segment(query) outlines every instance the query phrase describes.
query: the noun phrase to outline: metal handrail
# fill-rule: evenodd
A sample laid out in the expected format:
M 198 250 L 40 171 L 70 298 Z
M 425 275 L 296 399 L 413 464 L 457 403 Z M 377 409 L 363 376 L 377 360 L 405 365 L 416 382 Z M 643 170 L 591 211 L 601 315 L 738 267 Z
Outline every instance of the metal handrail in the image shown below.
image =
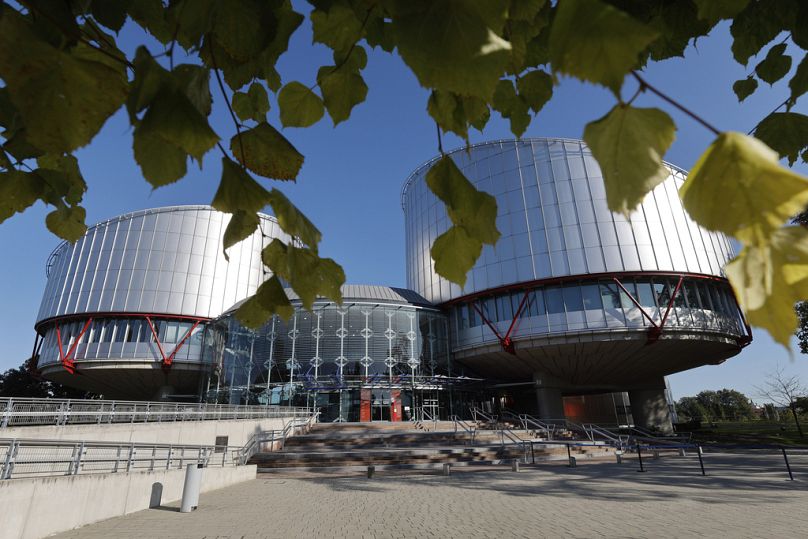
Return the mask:
M 259 448 L 264 444 L 269 443 L 269 451 L 275 451 L 276 442 L 280 442 L 279 451 L 284 449 L 287 438 L 297 433 L 297 430 L 303 428 L 308 432 L 317 421 L 319 416 L 320 411 L 316 411 L 305 419 L 293 419 L 284 425 L 283 429 L 278 430 L 262 431 L 255 434 L 250 438 L 243 448 L 240 448 L 238 458 L 241 464 L 246 464 L 253 455 L 258 452 Z
M 496 416 L 489 414 L 485 412 L 479 408 L 475 407 L 469 407 L 474 421 L 479 422 L 478 416 L 482 418 L 489 423 L 497 425 L 499 424 L 499 420 Z
M 624 449 L 632 442 L 632 438 L 630 435 L 616 434 L 607 429 L 594 424 L 584 424 L 583 427 L 588 433 L 589 439 L 594 442 L 596 436 L 604 438 L 614 446 L 619 449 Z
M 469 433 L 469 445 L 474 445 L 476 436 L 477 429 L 475 425 L 470 425 L 465 421 L 461 419 L 456 415 L 452 415 L 454 416 L 450 416 L 450 421 L 454 422 L 454 430 L 456 434 L 458 430 L 458 427 Z
M 185 464 L 196 463 L 205 466 L 225 467 L 238 465 L 237 450 L 227 446 L 165 444 L 122 442 L 105 442 L 2 438 L 0 442 L 0 480 L 16 478 L 82 474 L 127 472 L 140 470 L 153 471 L 159 469 L 181 469 Z M 217 456 L 218 451 L 222 453 L 221 458 Z
M 533 431 L 537 429 L 545 432 L 547 438 L 552 440 L 554 436 L 556 425 L 542 422 L 541 420 L 527 414 L 519 414 L 519 418 L 525 430 L 530 430 L 530 427 L 533 427 Z
M 291 417 L 308 417 L 312 409 L 304 407 L 262 406 L 250 406 L 196 403 L 180 403 L 137 401 L 20 398 L 0 398 L 0 428 L 16 426 L 87 424 L 136 423 L 268 418 Z
M 85 474 L 90 473 L 109 473 L 180 468 L 187 464 L 196 463 L 206 467 L 243 466 L 264 442 L 271 441 L 273 449 L 277 439 L 283 448 L 286 439 L 302 428 L 310 429 L 320 413 L 315 411 L 306 418 L 295 418 L 285 423 L 283 430 L 265 431 L 252 436 L 244 447 L 232 446 L 168 444 L 150 443 L 77 441 L 7 438 L 0 438 L 0 480 L 16 478 Z
M 529 460 L 527 458 L 529 445 L 529 441 L 524 440 L 520 438 L 517 434 L 510 429 L 506 428 L 499 428 L 501 446 L 504 448 L 506 444 L 505 441 L 506 437 L 513 444 L 517 444 L 522 446 L 523 458 L 523 462 L 527 462 Z

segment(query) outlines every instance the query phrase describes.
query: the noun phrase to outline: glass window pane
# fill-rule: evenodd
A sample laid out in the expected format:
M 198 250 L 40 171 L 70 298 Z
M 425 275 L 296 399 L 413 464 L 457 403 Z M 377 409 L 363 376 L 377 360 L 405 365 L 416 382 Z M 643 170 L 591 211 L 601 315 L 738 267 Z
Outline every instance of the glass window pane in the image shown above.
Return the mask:
M 581 287 L 584 307 L 585 310 L 602 309 L 603 306 L 601 296 L 597 285 L 593 284 L 588 284 Z
M 564 286 L 563 291 L 564 302 L 567 312 L 583 310 L 583 304 L 581 292 L 581 288 L 577 285 L 570 286 Z
M 559 314 L 564 313 L 564 302 L 561 289 L 557 287 L 549 287 L 544 290 L 547 309 L 549 314 Z

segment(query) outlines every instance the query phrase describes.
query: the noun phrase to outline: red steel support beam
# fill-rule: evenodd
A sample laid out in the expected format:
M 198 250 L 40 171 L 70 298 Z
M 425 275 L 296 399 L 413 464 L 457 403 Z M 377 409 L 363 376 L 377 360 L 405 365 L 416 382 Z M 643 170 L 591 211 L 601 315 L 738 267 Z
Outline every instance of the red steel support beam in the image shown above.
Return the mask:
M 641 312 L 648 320 L 654 328 L 658 327 L 650 315 L 646 312 L 644 308 L 622 284 L 617 277 L 613 277 L 614 281 L 618 286 L 628 297 Z
M 676 298 L 681 289 L 683 282 L 683 276 L 680 276 L 669 301 L 667 307 L 660 324 L 649 330 L 648 343 L 650 344 L 657 341 L 661 335 L 666 321 Z
M 171 367 L 174 358 L 176 354 L 180 349 L 196 327 L 200 324 L 201 320 L 197 319 L 191 327 L 177 344 L 172 352 L 167 356 L 162 346 L 162 344 L 156 331 L 153 322 L 149 316 L 144 316 L 150 328 L 162 358 L 162 366 L 164 370 L 168 371 Z
M 511 335 L 522 312 L 530 291 L 528 289 L 525 293 L 515 314 L 514 315 L 508 330 L 504 337 L 500 334 L 494 325 L 489 320 L 478 306 L 476 301 L 471 303 L 473 307 L 499 340 L 504 350 L 512 355 L 516 355 L 514 346 Z
M 73 356 L 81 339 L 90 325 L 93 319 L 91 316 L 85 323 L 82 329 L 71 346 L 66 355 L 64 352 L 63 345 L 62 345 L 60 328 L 58 322 L 56 324 L 57 338 L 60 360 L 64 368 L 71 374 L 75 374 L 75 363 L 73 359 Z

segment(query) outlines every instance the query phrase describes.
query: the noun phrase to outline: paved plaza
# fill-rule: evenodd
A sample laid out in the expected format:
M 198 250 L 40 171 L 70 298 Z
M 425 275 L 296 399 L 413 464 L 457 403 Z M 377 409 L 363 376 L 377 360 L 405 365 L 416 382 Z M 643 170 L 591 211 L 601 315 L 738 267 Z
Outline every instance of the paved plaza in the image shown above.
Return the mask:
M 697 456 L 646 459 L 647 473 L 637 473 L 637 461 L 580 464 L 572 470 L 561 463 L 523 467 L 518 474 L 505 467 L 454 469 L 450 477 L 423 472 L 380 471 L 370 480 L 359 471 L 331 475 L 296 472 L 261 474 L 256 480 L 202 495 L 197 512 L 180 514 L 175 504 L 101 522 L 57 536 L 64 538 L 256 538 L 343 537 L 347 538 L 454 537 L 484 538 L 493 537 L 804 537 L 808 526 L 808 456 L 791 457 L 796 480 L 789 481 L 781 456 L 745 456 L 706 454 L 707 477 L 701 477 Z

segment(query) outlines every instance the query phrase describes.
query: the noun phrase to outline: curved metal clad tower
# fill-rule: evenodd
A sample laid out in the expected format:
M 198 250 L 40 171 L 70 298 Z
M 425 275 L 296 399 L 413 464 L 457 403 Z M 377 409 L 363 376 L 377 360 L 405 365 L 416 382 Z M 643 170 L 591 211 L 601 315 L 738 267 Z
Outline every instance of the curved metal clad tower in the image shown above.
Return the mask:
M 159 398 L 169 395 L 196 395 L 209 368 L 202 360 L 202 337 L 206 323 L 236 302 L 252 294 L 266 277 L 261 260 L 261 250 L 267 238 L 289 239 L 279 228 L 274 218 L 265 215 L 261 220 L 261 230 L 228 250 L 229 262 L 222 253 L 222 238 L 230 216 L 206 206 L 179 206 L 138 211 L 98 223 L 74 244 L 62 243 L 52 253 L 47 263 L 48 280 L 35 327 L 41 339 L 38 367 L 46 378 L 117 398 Z
M 752 338 L 721 268 L 734 254 L 727 237 L 699 227 L 685 212 L 677 192 L 687 173 L 669 164 L 670 177 L 654 189 L 628 218 L 608 211 L 602 173 L 583 141 L 559 139 L 528 139 L 484 143 L 449 154 L 476 187 L 495 196 L 498 206 L 497 225 L 502 235 L 495 247 L 485 246 L 463 289 L 436 275 L 429 247 L 450 225 L 444 206 L 428 189 L 424 177 L 436 158 L 420 167 L 407 179 L 401 196 L 406 228 L 407 286 L 432 301 L 449 309 L 453 359 L 490 378 L 509 381 L 533 380 L 538 388 L 540 413 L 546 417 L 561 417 L 557 396 L 590 392 L 632 390 L 659 393 L 664 375 L 710 363 L 719 363 L 738 353 Z

